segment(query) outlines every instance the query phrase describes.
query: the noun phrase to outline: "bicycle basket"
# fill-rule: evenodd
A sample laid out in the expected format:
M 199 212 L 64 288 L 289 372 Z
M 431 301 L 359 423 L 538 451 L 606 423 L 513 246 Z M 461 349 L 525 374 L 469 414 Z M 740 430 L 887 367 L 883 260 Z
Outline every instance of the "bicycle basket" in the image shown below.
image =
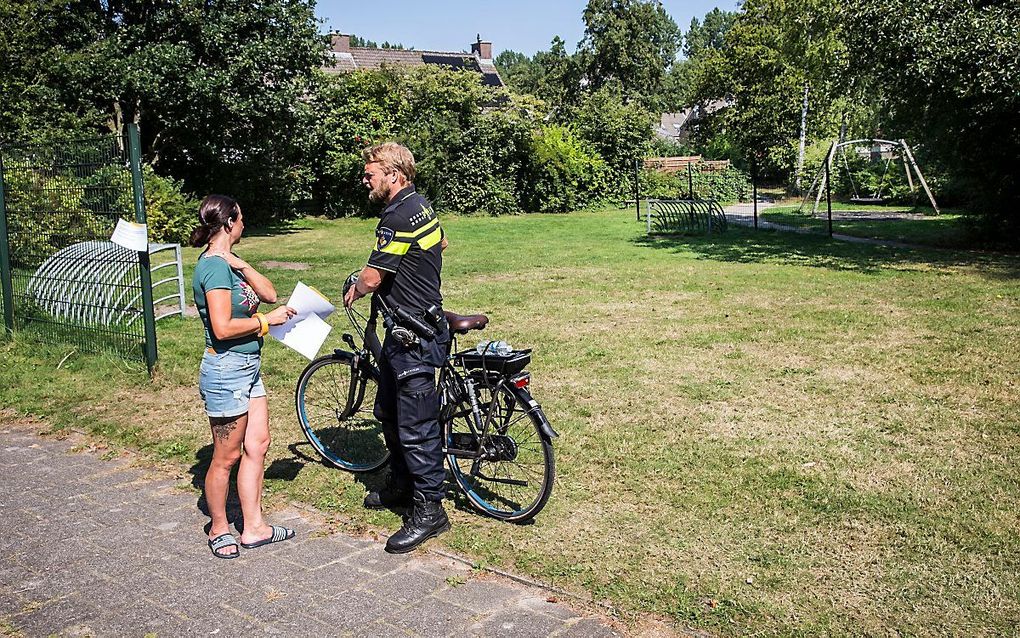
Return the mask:
M 454 354 L 454 363 L 470 370 L 478 370 L 483 369 L 488 372 L 497 373 L 501 375 L 512 375 L 524 370 L 531 360 L 531 349 L 516 350 L 507 355 L 503 356 L 491 353 L 479 354 L 475 349 L 469 349 Z

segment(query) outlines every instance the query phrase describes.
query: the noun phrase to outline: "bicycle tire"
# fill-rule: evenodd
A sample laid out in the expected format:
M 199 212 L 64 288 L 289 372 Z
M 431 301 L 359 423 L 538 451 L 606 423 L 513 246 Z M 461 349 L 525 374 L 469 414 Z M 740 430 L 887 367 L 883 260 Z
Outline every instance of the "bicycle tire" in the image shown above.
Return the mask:
M 493 454 L 496 458 L 480 461 L 447 454 L 447 462 L 454 480 L 473 508 L 486 515 L 509 522 L 520 522 L 532 519 L 544 508 L 552 492 L 555 478 L 555 462 L 551 440 L 541 431 L 538 413 L 528 408 L 532 401 L 526 391 L 499 386 L 493 428 L 503 440 L 490 441 L 490 447 L 494 442 L 510 448 L 507 438 L 513 440 L 513 453 Z M 448 448 L 455 447 L 458 433 L 471 439 L 469 420 L 472 412 L 467 401 L 463 400 L 444 414 L 444 435 Z M 491 389 L 484 387 L 476 388 L 483 419 L 491 404 Z M 525 485 L 516 485 L 504 481 L 519 481 Z
M 335 354 L 317 358 L 308 364 L 300 376 L 295 391 L 295 405 L 299 423 L 306 438 L 319 455 L 330 465 L 355 473 L 371 472 L 385 464 L 389 458 L 381 423 L 372 415 L 379 373 L 373 368 L 358 369 L 354 367 L 354 354 L 338 350 Z

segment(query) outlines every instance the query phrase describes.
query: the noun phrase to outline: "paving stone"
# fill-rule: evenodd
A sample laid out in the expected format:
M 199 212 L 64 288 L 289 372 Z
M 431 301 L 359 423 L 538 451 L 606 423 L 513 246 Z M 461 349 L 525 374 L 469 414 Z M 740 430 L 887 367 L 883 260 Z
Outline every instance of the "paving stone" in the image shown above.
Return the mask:
M 509 609 L 488 617 L 484 621 L 474 624 L 470 629 L 474 635 L 483 636 L 487 638 L 543 638 L 552 634 L 558 629 L 564 626 L 564 621 L 557 619 L 545 614 L 530 612 L 520 609 Z
M 437 638 L 463 634 L 472 623 L 474 614 L 469 610 L 433 597 L 427 597 L 417 603 L 398 609 L 383 619 L 387 622 L 400 627 L 414 635 L 426 638 Z
M 345 563 L 337 562 L 303 572 L 299 584 L 302 588 L 316 593 L 320 598 L 331 599 L 342 596 L 370 581 L 375 580 L 375 576 L 357 569 Z
M 436 596 L 471 610 L 476 613 L 485 613 L 495 609 L 501 609 L 510 604 L 515 604 L 516 600 L 524 595 L 524 590 L 521 586 L 500 582 L 490 579 L 475 579 L 458 586 L 440 591 Z
M 496 578 L 475 578 L 453 588 L 446 579 L 469 572 L 461 563 L 423 553 L 402 556 L 386 555 L 381 542 L 339 533 L 326 535 L 318 517 L 295 507 L 269 514 L 270 521 L 298 529 L 298 539 L 242 552 L 238 559 L 226 561 L 211 556 L 203 528 L 209 519 L 200 512 L 200 495 L 180 481 L 131 467 L 128 459 L 104 460 L 93 453 L 70 453 L 75 444 L 9 430 L 0 449 L 0 471 L 5 475 L 0 511 L 6 530 L 0 541 L 0 617 L 27 636 L 194 636 L 381 636 L 546 635 L 558 631 L 565 636 L 615 636 L 599 617 L 577 617 L 567 607 L 545 603 L 545 593 Z
M 353 589 L 345 592 L 330 600 L 318 600 L 304 612 L 313 619 L 329 630 L 331 634 L 336 631 L 347 631 L 359 636 L 365 628 L 378 622 L 388 603 L 369 591 Z
M 48 636 L 61 633 L 64 628 L 76 623 L 98 617 L 98 611 L 90 606 L 87 600 L 79 595 L 70 595 L 43 602 L 35 601 L 26 606 L 24 610 L 12 616 L 9 623 L 30 636 Z
M 377 621 L 362 628 L 356 635 L 360 638 L 391 638 L 411 635 L 401 627 L 380 621 Z
M 246 619 L 253 619 L 262 624 L 274 624 L 278 629 L 291 628 L 285 635 L 297 635 L 302 625 L 307 622 L 302 611 L 303 607 L 300 600 L 300 596 L 292 596 L 292 588 L 272 589 L 252 595 L 246 595 L 241 592 L 234 592 L 230 595 L 224 596 L 220 603 L 220 607 L 240 615 Z
M 392 605 L 401 606 L 416 603 L 440 589 L 444 582 L 438 575 L 430 573 L 417 569 L 392 572 L 378 578 L 365 587 L 382 598 L 386 599 Z
M 562 620 L 569 620 L 577 617 L 577 613 L 567 607 L 554 603 L 548 601 L 548 596 L 539 597 L 533 596 L 527 596 L 519 601 L 519 606 L 530 611 L 546 614 Z
M 385 552 L 382 544 L 375 543 L 367 548 L 349 557 L 346 562 L 360 569 L 379 575 L 386 574 L 398 569 L 402 569 L 407 565 L 409 560 L 414 560 L 413 556 L 389 554 Z
M 284 556 L 289 560 L 301 566 L 313 569 L 339 562 L 355 553 L 353 548 L 334 542 L 330 539 L 308 539 L 297 542 L 290 541 L 281 545 L 291 545 L 285 549 Z

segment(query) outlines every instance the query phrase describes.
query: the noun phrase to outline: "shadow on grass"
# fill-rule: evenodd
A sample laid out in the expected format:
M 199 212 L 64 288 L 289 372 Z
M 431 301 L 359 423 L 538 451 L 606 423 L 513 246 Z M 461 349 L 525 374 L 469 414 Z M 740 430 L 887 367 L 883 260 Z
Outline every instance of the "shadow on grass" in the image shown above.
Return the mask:
M 311 227 L 301 223 L 301 220 L 286 220 L 282 221 L 277 221 L 267 225 L 261 226 L 255 228 L 245 227 L 244 232 L 245 236 L 250 238 L 261 237 L 269 237 L 294 234 L 312 229 Z
M 825 268 L 833 270 L 874 274 L 890 269 L 901 270 L 916 266 L 971 267 L 979 270 L 983 276 L 993 279 L 1020 279 L 1020 257 L 998 253 L 879 245 L 841 241 L 811 234 L 737 228 L 730 228 L 726 233 L 707 236 L 640 236 L 631 240 L 637 245 L 679 253 L 692 253 L 703 259 L 741 263 L 775 263 Z
M 199 490 L 199 497 L 196 506 L 206 517 L 210 516 L 209 510 L 204 491 L 204 480 L 212 459 L 213 451 L 213 445 L 209 444 L 196 451 L 195 462 L 188 470 L 192 477 L 192 485 Z M 266 479 L 294 481 L 306 463 L 301 460 L 307 458 L 304 454 L 295 453 L 295 458 L 279 459 L 274 460 L 266 469 L 264 475 Z M 238 465 L 234 465 L 229 482 L 226 506 L 227 521 L 234 526 L 238 532 L 243 532 L 244 521 L 236 485 L 236 478 Z M 206 524 L 205 528 L 207 533 L 212 522 Z

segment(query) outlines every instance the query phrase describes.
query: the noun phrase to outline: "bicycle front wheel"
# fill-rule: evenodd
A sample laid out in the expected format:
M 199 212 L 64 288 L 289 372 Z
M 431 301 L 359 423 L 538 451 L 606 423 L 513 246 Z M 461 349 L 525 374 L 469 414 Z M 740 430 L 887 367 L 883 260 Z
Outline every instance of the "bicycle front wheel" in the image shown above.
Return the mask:
M 469 501 L 478 511 L 496 518 L 512 522 L 526 521 L 538 514 L 545 505 L 552 491 L 555 475 L 555 466 L 551 441 L 540 429 L 539 416 L 529 408 L 524 391 L 514 392 L 501 385 L 495 391 L 487 387 L 476 388 L 483 424 L 491 410 L 490 427 L 484 436 L 474 426 L 471 408 L 464 399 L 445 415 L 444 428 L 448 452 L 448 463 L 454 479 Z
M 373 367 L 355 367 L 353 354 L 343 352 L 313 360 L 301 374 L 295 392 L 295 401 L 298 419 L 304 433 L 309 442 L 325 461 L 339 468 L 353 472 L 368 472 L 378 469 L 388 460 L 389 454 L 385 444 L 382 425 L 373 415 L 378 373 Z

